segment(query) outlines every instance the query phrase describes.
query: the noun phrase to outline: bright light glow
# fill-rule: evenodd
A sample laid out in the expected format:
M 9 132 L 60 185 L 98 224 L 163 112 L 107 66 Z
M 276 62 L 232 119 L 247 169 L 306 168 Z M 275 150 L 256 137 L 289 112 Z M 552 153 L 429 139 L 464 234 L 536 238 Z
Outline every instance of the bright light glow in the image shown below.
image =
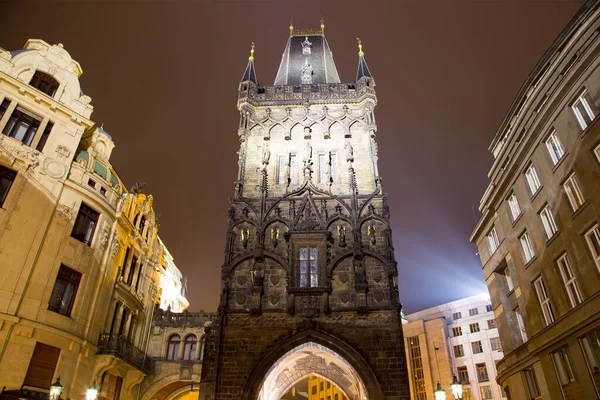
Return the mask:
M 50 387 L 50 400 L 57 400 L 59 399 L 63 389 L 63 387 L 60 382 L 60 377 L 58 377 L 56 381 Z
M 460 383 L 457 378 L 455 374 L 453 377 L 453 382 L 451 383 L 451 387 L 454 398 L 458 400 L 458 399 L 462 399 L 463 388 L 461 383 Z
M 434 391 L 435 399 L 436 400 L 446 400 L 446 393 L 442 388 L 440 382 L 438 381 L 437 385 L 437 389 Z
M 98 390 L 96 387 L 96 381 L 94 380 L 91 387 L 87 390 L 86 395 L 86 400 L 96 400 L 98 394 Z

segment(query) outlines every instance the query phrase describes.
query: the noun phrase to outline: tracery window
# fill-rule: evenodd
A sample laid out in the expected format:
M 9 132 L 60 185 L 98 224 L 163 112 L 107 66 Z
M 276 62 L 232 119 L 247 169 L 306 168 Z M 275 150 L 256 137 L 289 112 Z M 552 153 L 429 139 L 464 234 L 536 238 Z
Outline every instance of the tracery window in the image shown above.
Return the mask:
M 300 247 L 299 252 L 299 277 L 300 287 L 306 288 L 307 287 L 318 287 L 318 247 L 307 246 L 305 247 Z
M 197 339 L 195 335 L 191 334 L 185 337 L 184 341 L 183 356 L 182 360 L 194 360 L 195 358 L 197 346 Z
M 174 334 L 169 337 L 168 342 L 166 359 L 169 360 L 175 360 L 179 359 L 179 350 L 181 342 L 181 338 L 178 334 Z

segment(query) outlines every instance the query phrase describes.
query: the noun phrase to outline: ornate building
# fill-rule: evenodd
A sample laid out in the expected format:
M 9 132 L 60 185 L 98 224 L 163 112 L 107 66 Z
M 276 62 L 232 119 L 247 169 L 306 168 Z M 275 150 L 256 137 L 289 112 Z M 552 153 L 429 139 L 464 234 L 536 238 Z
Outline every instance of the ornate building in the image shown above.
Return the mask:
M 512 399 L 598 399 L 600 395 L 600 184 L 600 127 L 597 116 L 600 108 L 600 1 L 586 2 L 536 65 L 517 95 L 490 146 L 494 161 L 489 173 L 490 183 L 481 200 L 480 209 L 483 214 L 471 237 L 478 247 L 505 356 L 498 364 L 498 380 Z
M 3 389 L 0 398 L 42 398 L 58 377 L 63 387 L 62 398 L 84 398 L 87 389 L 96 381 L 102 400 L 138 398 L 141 380 L 150 372 L 151 361 L 145 352 L 154 311 L 161 300 L 161 293 L 170 293 L 166 303 L 188 304 L 183 294 L 167 284 L 167 269 L 176 269 L 168 252 L 158 237 L 158 223 L 153 207 L 153 197 L 140 193 L 141 183 L 127 190 L 109 161 L 114 143 L 106 131 L 89 119 L 93 110 L 90 98 L 82 92 L 79 82 L 82 68 L 62 46 L 31 39 L 19 50 L 10 52 L 0 49 L 0 385 Z
M 348 398 L 361 400 L 406 399 L 410 398 L 396 278 L 397 271 L 392 244 L 389 210 L 377 166 L 377 149 L 374 110 L 376 105 L 375 82 L 368 67 L 359 41 L 358 73 L 354 81 L 341 83 L 321 24 L 320 29 L 299 31 L 290 26 L 290 33 L 274 85 L 265 86 L 258 83 L 254 62 L 254 45 L 239 87 L 238 107 L 240 114 L 238 134 L 240 140 L 238 176 L 231 204 L 222 276 L 223 288 L 217 319 L 208 329 L 200 389 L 200 399 L 277 400 L 297 382 L 314 374 L 326 379 Z

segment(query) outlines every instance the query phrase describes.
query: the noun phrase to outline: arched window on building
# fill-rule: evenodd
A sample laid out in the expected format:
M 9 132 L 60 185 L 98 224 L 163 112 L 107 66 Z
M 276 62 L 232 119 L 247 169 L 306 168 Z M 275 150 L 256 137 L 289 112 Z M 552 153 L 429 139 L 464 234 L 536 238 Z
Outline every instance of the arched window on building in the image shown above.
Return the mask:
M 203 360 L 205 350 L 205 346 L 206 338 L 207 337 L 203 336 L 200 341 L 200 349 L 199 360 Z
M 186 336 L 184 340 L 183 356 L 183 360 L 193 360 L 196 358 L 197 342 L 197 338 L 195 335 L 191 334 L 187 336 Z
M 169 337 L 168 344 L 166 359 L 169 360 L 175 360 L 179 359 L 179 351 L 181 342 L 181 338 L 178 334 L 174 334 Z
M 50 75 L 42 72 L 38 70 L 36 71 L 29 84 L 31 86 L 52 97 L 54 96 L 59 87 L 59 83 Z

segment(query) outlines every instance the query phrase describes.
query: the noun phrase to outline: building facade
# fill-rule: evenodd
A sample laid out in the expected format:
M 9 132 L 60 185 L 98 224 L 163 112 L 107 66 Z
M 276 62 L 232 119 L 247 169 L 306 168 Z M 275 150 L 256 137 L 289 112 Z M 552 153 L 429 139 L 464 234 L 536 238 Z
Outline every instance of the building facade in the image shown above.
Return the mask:
M 160 304 L 166 273 L 168 252 L 158 237 L 158 223 L 153 208 L 153 198 L 140 192 L 141 184 L 127 190 L 109 161 L 115 144 L 109 134 L 90 120 L 93 109 L 90 98 L 80 88 L 81 67 L 61 45 L 51 45 L 41 40 L 29 40 L 21 50 L 11 51 L 0 50 L 0 387 L 4 387 L 0 398 L 40 398 L 60 376 L 64 398 L 83 398 L 94 380 L 100 388 L 100 399 L 137 399 L 141 381 L 151 368 L 151 360 L 145 354 L 155 305 Z
M 240 114 L 238 134 L 240 140 L 238 175 L 231 204 L 222 276 L 223 288 L 217 321 L 208 328 L 200 388 L 200 399 L 277 400 L 297 382 L 313 374 L 327 380 L 349 399 L 408 399 L 409 395 L 397 284 L 397 270 L 392 245 L 389 208 L 382 190 L 377 164 L 377 149 L 374 110 L 376 104 L 375 83 L 360 49 L 357 79 L 346 84 L 340 81 L 322 25 L 319 29 L 299 31 L 290 26 L 290 33 L 274 85 L 264 86 L 258 83 L 254 62 L 254 47 L 239 87 L 238 107 Z
M 503 356 L 501 344 L 489 296 L 484 294 L 447 303 L 405 316 L 404 330 L 409 374 L 412 378 L 411 383 L 411 393 L 414 400 L 434 399 L 433 394 L 439 381 L 449 400 L 453 398 L 450 385 L 455 374 L 463 386 L 463 400 L 485 400 L 489 399 L 500 400 L 506 398 L 501 388 L 496 382 L 496 364 Z
M 498 380 L 512 399 L 598 399 L 600 391 L 600 274 L 600 183 L 600 129 L 596 116 L 600 110 L 600 41 L 598 35 L 600 24 L 600 5 L 598 1 L 587 1 L 534 68 L 519 92 L 490 146 L 494 161 L 489 173 L 490 183 L 481 200 L 480 209 L 483 215 L 470 238 L 478 247 L 505 356 L 498 366 Z

